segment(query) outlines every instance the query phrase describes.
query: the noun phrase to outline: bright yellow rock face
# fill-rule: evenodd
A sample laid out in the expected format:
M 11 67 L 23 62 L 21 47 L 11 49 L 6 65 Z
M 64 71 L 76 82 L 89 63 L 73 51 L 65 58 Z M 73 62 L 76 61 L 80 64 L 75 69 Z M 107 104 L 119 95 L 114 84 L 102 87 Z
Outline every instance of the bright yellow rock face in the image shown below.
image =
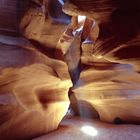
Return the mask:
M 0 0 L 1 3 L 0 8 L 0 125 L 0 139 L 13 139 L 29 139 L 47 133 L 56 129 L 67 112 L 70 103 L 75 113 L 83 117 L 88 117 L 99 118 L 104 121 L 112 123 L 140 123 L 139 103 L 140 97 L 140 30 L 139 14 L 140 4 L 135 0 L 132 2 L 128 0 L 127 3 L 119 1 L 109 0 L 68 0 L 63 6 L 63 1 L 51 0 Z

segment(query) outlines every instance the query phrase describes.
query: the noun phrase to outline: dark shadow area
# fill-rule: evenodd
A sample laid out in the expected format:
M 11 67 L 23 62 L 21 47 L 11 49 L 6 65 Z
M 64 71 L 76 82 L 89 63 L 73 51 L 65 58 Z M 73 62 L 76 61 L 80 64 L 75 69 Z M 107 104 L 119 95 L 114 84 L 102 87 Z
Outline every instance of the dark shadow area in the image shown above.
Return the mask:
M 49 15 L 52 19 L 54 22 L 58 22 L 62 24 L 69 24 L 71 21 L 71 17 L 67 15 L 62 11 L 62 7 L 63 0 L 61 0 L 62 2 L 61 4 L 58 0 L 48 0 L 48 11 Z
M 94 105 L 92 105 L 88 102 L 87 101 L 77 100 L 74 94 L 71 94 L 70 99 L 70 106 L 75 116 L 80 116 L 82 118 L 99 119 L 99 115 L 95 108 L 92 106 Z

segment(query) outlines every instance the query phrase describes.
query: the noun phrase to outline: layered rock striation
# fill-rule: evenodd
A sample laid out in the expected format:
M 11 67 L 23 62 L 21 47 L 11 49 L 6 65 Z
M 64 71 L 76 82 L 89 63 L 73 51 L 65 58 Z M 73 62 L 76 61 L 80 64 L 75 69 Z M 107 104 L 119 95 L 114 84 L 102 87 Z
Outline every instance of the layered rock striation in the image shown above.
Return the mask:
M 140 50 L 140 46 L 139 29 L 140 25 L 139 18 L 140 17 L 139 12 L 140 2 L 136 1 L 114 1 L 108 0 L 102 1 L 90 0 L 86 1 L 82 0 L 71 0 L 71 3 L 66 3 L 64 7 L 64 12 L 74 16 L 83 15 L 87 17 L 84 23 L 83 30 L 83 35 L 84 37 L 81 43 L 81 68 L 80 77 L 74 86 L 70 97 L 72 106 L 75 112 L 82 116 L 91 117 L 97 117 L 99 116 L 101 120 L 108 122 L 123 122 L 128 123 L 132 122 L 139 123 L 139 98 L 140 86 L 139 88 L 140 80 L 139 70 L 140 58 L 140 54 L 138 53 Z M 89 26 L 89 22 L 86 20 L 94 20 L 92 26 Z
M 9 29 L 7 26 L 2 26 L 0 38 L 0 125 L 0 139 L 12 140 L 21 139 L 31 139 L 56 129 L 60 122 L 67 112 L 69 105 L 68 91 L 72 84 L 69 73 L 67 64 L 62 59 L 58 59 L 56 45 L 59 38 L 66 27 L 66 24 L 61 24 L 57 21 L 53 21 L 53 18 L 49 17 L 46 12 L 42 10 L 43 4 L 38 4 L 37 1 L 27 1 L 24 5 L 18 1 L 8 1 L 2 6 L 6 6 L 7 3 L 12 6 L 15 11 L 17 7 L 11 4 L 15 3 L 22 7 L 22 11 L 16 11 L 21 15 Z M 7 14 L 12 14 L 11 11 L 6 10 Z M 16 22 L 16 29 L 14 26 Z M 5 20 L 5 18 L 1 17 Z
M 60 122 L 67 112 L 70 103 L 74 113 L 82 117 L 99 118 L 104 121 L 112 123 L 140 123 L 139 103 L 140 95 L 140 32 L 140 14 L 140 2 L 137 0 L 130 1 L 96 0 L 71 0 L 65 3 L 62 10 L 63 1 L 51 0 L 26 0 L 24 1 L 12 0 L 1 1 L 0 12 L 0 84 L 0 139 L 30 139 L 56 129 Z

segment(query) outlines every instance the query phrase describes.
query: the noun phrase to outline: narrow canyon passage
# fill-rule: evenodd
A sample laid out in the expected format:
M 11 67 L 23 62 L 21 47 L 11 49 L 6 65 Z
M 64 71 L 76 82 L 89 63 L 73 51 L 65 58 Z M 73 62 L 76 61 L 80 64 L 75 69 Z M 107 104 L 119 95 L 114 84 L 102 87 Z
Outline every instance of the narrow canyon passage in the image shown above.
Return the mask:
M 0 140 L 21 140 L 32 139 L 43 140 L 47 139 L 56 140 L 83 140 L 90 139 L 101 140 L 103 139 L 122 140 L 126 139 L 131 140 L 139 140 L 140 138 L 140 83 L 140 0 L 134 0 L 66 0 L 0 0 Z

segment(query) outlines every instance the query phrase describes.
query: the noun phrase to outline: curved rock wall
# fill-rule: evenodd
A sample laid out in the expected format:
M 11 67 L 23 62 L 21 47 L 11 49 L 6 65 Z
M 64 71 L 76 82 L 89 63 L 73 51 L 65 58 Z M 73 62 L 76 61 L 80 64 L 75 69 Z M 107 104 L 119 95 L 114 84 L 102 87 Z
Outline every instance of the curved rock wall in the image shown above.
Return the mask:
M 71 3 L 66 3 L 63 8 L 64 12 L 71 15 L 75 16 L 82 15 L 87 17 L 87 19 L 84 23 L 83 30 L 83 36 L 87 35 L 86 36 L 81 43 L 81 68 L 80 77 L 74 86 L 72 90 L 70 95 L 71 103 L 73 109 L 75 113 L 80 115 L 83 117 L 97 117 L 99 116 L 101 120 L 108 122 L 123 123 L 121 122 L 129 123 L 131 122 L 136 123 L 140 122 L 139 106 L 140 90 L 140 76 L 139 72 L 140 56 L 139 52 L 140 50 L 140 40 L 139 36 L 140 34 L 139 30 L 140 25 L 139 18 L 140 17 L 139 12 L 140 2 L 136 0 L 132 2 L 133 1 L 122 1 L 104 0 L 106 1 L 98 0 L 90 0 L 86 1 L 82 0 L 71 0 Z M 94 18 L 94 21 L 91 27 L 89 24 Z
M 62 1 L 52 0 L 40 0 L 20 1 L 16 0 L 6 1 L 1 0 L 2 4 L 0 8 L 1 12 L 0 20 L 0 88 L 0 139 L 30 139 L 56 129 L 67 111 L 70 103 L 75 113 L 83 117 L 98 117 L 102 120 L 107 122 L 122 123 L 140 123 L 139 107 L 140 91 L 140 53 L 140 43 L 139 0 L 130 1 L 96 0 L 72 0 L 64 4 L 63 11 L 69 15 L 62 13 Z M 78 16 L 81 15 L 86 16 L 85 19 L 79 21 Z
M 17 28 L 13 28 L 12 32 L 7 26 L 1 29 L 0 42 L 0 139 L 4 140 L 29 139 L 36 137 L 49 132 L 56 129 L 60 122 L 67 112 L 69 105 L 68 91 L 72 84 L 68 70 L 67 64 L 56 56 L 57 52 L 56 45 L 58 40 L 62 33 L 65 29 L 67 25 L 65 24 L 61 24 L 55 21 L 55 22 L 48 16 L 46 12 L 42 10 L 43 4 L 37 3 L 40 1 L 27 1 L 27 6 L 24 2 L 21 13 L 20 17 L 16 23 Z M 6 11 L 8 14 L 16 11 L 17 7 L 15 5 L 19 3 L 19 1 L 7 1 L 8 4 L 12 6 L 12 11 Z M 9 15 L 10 19 L 13 16 Z M 5 18 L 1 17 L 5 20 Z M 7 29 L 6 31 L 3 29 Z

